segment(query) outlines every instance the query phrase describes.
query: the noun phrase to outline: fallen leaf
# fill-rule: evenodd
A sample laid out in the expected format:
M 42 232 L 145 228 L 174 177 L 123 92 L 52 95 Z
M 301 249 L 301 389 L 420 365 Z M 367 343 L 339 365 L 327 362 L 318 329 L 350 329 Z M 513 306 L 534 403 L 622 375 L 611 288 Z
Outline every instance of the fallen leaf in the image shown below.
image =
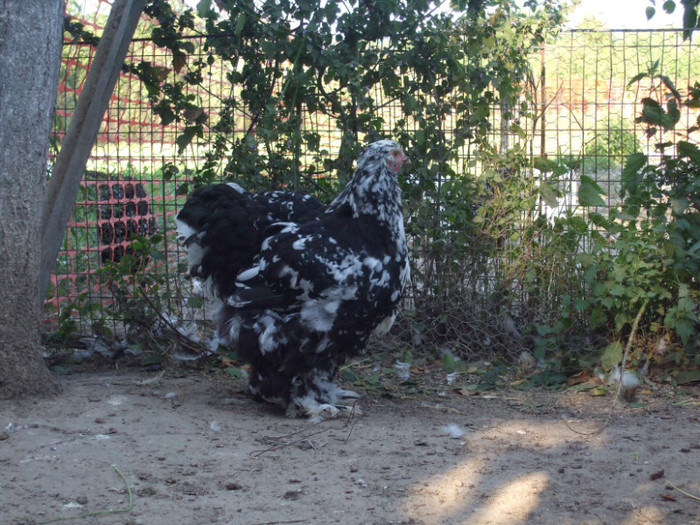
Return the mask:
M 583 383 L 587 382 L 593 378 L 590 372 L 584 370 L 574 375 L 567 378 L 566 383 L 568 386 L 572 386 Z
M 592 380 L 581 383 L 567 387 L 573 392 L 584 392 L 589 391 L 599 386 L 600 386 L 599 382 L 594 379 Z
M 220 368 L 224 368 L 235 367 L 237 363 L 233 360 L 226 357 L 221 357 L 219 362 L 218 365 Z
M 651 474 L 649 479 L 652 480 L 656 480 L 664 476 L 664 469 L 662 469 L 652 474 Z
M 475 391 L 466 389 L 455 388 L 453 391 L 458 394 L 464 396 L 470 396 L 475 394 Z
M 669 494 L 664 494 L 663 492 L 660 496 L 663 500 L 670 501 L 677 501 L 675 497 Z

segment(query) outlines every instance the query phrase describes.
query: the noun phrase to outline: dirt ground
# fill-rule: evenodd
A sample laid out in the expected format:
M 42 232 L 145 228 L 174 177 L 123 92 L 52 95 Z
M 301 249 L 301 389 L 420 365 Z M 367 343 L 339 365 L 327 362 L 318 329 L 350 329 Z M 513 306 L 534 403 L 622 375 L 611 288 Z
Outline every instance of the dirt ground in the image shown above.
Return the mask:
M 700 397 L 696 388 L 679 395 L 647 392 L 634 407 L 619 403 L 607 426 L 596 434 L 611 407 L 611 399 L 573 391 L 497 391 L 468 395 L 450 389 L 392 398 L 366 392 L 361 401 L 363 416 L 317 423 L 288 418 L 242 394 L 245 381 L 219 378 L 195 372 L 157 374 L 121 370 L 62 376 L 63 393 L 56 399 L 0 403 L 0 523 L 16 525 L 65 521 L 95 524 L 293 524 L 700 524 Z

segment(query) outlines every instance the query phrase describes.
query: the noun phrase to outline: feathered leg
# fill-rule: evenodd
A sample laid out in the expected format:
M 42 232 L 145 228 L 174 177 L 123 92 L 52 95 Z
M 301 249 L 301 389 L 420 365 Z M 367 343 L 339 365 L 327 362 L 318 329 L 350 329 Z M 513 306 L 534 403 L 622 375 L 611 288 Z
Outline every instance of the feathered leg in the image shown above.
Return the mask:
M 360 395 L 353 391 L 340 388 L 331 380 L 332 375 L 317 374 L 309 379 L 311 389 L 316 392 L 316 398 L 320 401 L 334 405 L 343 402 L 359 399 Z
M 256 400 L 268 402 L 286 409 L 289 403 L 291 386 L 289 378 L 284 374 L 268 366 L 261 366 L 258 364 L 253 364 L 251 368 L 249 379 L 248 391 Z
M 290 402 L 287 408 L 287 414 L 291 417 L 301 415 L 306 416 L 312 421 L 317 421 L 335 418 L 350 414 L 361 415 L 361 411 L 357 405 L 356 401 L 360 396 L 353 391 L 341 389 L 336 385 L 324 378 L 325 374 L 315 371 L 302 379 L 295 378 L 292 385 Z
M 357 393 L 346 390 L 342 390 L 332 383 L 324 381 L 318 381 L 314 378 L 309 379 L 291 378 L 283 373 L 264 366 L 257 367 L 253 366 L 249 377 L 248 391 L 256 400 L 270 403 L 285 409 L 287 417 L 307 417 L 313 422 L 335 418 L 354 410 L 358 414 L 358 410 L 352 403 L 343 405 L 342 401 L 353 401 L 360 397 Z

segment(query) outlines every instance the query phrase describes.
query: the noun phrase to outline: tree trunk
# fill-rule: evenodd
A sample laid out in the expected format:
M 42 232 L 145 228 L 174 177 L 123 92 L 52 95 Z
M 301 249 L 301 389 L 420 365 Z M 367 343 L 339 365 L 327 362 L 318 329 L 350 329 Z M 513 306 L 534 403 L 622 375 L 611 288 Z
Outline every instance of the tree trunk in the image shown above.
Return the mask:
M 0 340 L 0 398 L 44 394 L 57 391 L 58 387 L 43 362 L 40 332 L 41 302 L 39 296 L 39 275 L 41 231 L 41 221 L 51 124 L 58 85 L 64 12 L 64 0 L 3 0 L 0 4 Z

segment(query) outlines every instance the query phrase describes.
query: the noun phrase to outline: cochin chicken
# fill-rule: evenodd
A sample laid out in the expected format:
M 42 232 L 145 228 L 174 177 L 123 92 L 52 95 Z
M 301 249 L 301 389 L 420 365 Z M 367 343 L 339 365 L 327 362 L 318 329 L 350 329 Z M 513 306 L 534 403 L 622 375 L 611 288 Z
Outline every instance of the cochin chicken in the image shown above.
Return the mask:
M 389 331 L 410 272 L 397 173 L 407 159 L 400 145 L 392 140 L 380 140 L 363 149 L 351 180 L 327 208 L 311 196 L 293 192 L 250 193 L 234 183 L 199 188 L 191 196 L 177 216 L 178 238 L 188 252 L 189 274 L 201 281 L 203 289 L 217 304 L 220 337 L 250 366 L 248 390 L 255 398 L 281 406 L 290 415 L 304 415 L 316 420 L 335 417 L 351 408 L 359 395 L 339 387 L 333 382 L 339 366 L 364 351 L 372 333 Z

